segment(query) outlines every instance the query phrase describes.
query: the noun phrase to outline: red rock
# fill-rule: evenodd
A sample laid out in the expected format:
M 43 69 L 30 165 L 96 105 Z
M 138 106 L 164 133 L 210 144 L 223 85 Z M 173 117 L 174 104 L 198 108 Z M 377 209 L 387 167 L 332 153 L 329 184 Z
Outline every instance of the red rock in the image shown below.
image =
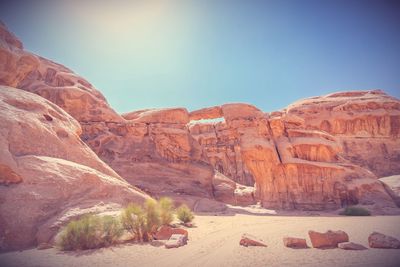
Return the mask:
M 143 202 L 148 196 L 126 182 L 108 166 L 98 158 L 96 154 L 78 138 L 81 131 L 79 123 L 64 111 L 45 99 L 37 95 L 10 87 L 0 86 L 0 151 L 0 164 L 2 172 L 2 181 L 4 183 L 19 182 L 12 186 L 6 186 L 0 185 L 0 235 L 2 239 L 0 250 L 8 250 L 25 248 L 38 243 L 51 243 L 55 234 L 69 220 L 85 210 L 89 206 L 98 206 L 99 211 L 109 208 L 117 209 L 131 201 Z M 45 117 L 52 117 L 51 121 Z M 99 202 L 103 203 L 101 208 Z
M 173 228 L 169 226 L 161 226 L 153 237 L 157 240 L 167 240 L 174 234 L 178 234 L 186 236 L 186 238 L 188 238 L 188 234 L 187 230 L 180 228 Z
M 366 250 L 367 248 L 360 244 L 355 243 L 351 242 L 342 242 L 344 243 L 340 243 L 339 242 L 338 247 L 345 250 Z
M 306 240 L 302 238 L 288 237 L 284 237 L 283 240 L 284 244 L 286 247 L 295 248 L 308 248 L 308 246 Z
M 375 248 L 394 249 L 400 249 L 400 241 L 397 239 L 391 236 L 388 236 L 377 232 L 373 232 L 368 238 L 369 245 L 371 248 Z
M 338 247 L 338 244 L 344 242 L 348 242 L 349 238 L 347 234 L 343 231 L 334 231 L 328 230 L 327 232 L 323 233 L 313 231 L 309 231 L 309 236 L 313 247 L 323 249 L 334 248 Z
M 240 241 L 240 245 L 247 247 L 250 246 L 260 246 L 267 247 L 263 240 L 257 238 L 257 237 L 247 234 L 243 234 Z

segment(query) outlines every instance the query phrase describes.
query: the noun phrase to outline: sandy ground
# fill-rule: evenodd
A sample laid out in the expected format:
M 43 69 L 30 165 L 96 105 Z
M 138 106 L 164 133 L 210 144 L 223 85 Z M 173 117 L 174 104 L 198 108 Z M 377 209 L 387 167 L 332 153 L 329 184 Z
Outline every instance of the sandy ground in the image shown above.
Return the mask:
M 0 254 L 0 266 L 41 266 L 56 267 L 61 266 L 70 267 L 77 266 L 81 267 L 88 266 L 142 266 L 154 266 L 158 267 L 167 266 L 230 266 L 331 266 L 339 267 L 350 266 L 400 266 L 400 250 L 390 249 L 370 249 L 362 251 L 347 251 L 339 249 L 321 250 L 311 248 L 307 249 L 297 250 L 284 247 L 282 239 L 286 235 L 306 238 L 309 245 L 311 244 L 307 234 L 308 230 L 325 231 L 329 229 L 346 231 L 349 235 L 351 241 L 363 244 L 368 247 L 367 237 L 372 231 L 377 231 L 400 238 L 400 216 L 343 217 L 333 216 L 291 216 L 244 214 L 231 215 L 221 214 L 217 216 L 209 215 L 198 215 L 195 220 L 196 227 L 189 229 L 189 240 L 188 245 L 177 249 L 167 249 L 150 245 L 128 244 L 110 248 L 78 252 L 62 252 L 56 249 L 39 250 L 33 249 L 23 251 Z M 242 233 L 254 234 L 268 243 L 268 247 L 243 247 L 238 245 Z

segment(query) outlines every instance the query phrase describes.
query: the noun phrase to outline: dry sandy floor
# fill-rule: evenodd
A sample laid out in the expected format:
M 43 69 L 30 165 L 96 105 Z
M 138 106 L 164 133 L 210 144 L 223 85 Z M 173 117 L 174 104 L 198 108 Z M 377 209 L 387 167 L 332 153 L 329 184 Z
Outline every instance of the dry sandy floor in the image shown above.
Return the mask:
M 15 252 L 0 254 L 0 266 L 45 266 L 54 267 L 63 266 L 67 267 L 102 266 L 153 266 L 157 267 L 168 266 L 230 266 L 330 266 L 341 267 L 348 266 L 400 266 L 400 250 L 390 249 L 370 249 L 362 251 L 347 251 L 339 249 L 322 250 L 314 249 L 307 249 L 297 250 L 284 247 L 282 239 L 286 235 L 306 238 L 309 245 L 311 244 L 307 234 L 308 230 L 325 231 L 329 229 L 336 230 L 344 230 L 349 234 L 350 240 L 368 246 L 367 238 L 371 232 L 377 231 L 400 238 L 400 216 L 346 217 L 318 216 L 311 217 L 277 216 L 264 216 L 237 214 L 232 216 L 228 215 L 211 216 L 213 215 L 197 216 L 195 220 L 197 227 L 189 229 L 189 240 L 188 245 L 177 249 L 168 249 L 148 245 L 129 244 L 116 247 L 90 251 L 67 253 L 54 249 L 42 250 L 31 249 L 20 252 Z M 249 233 L 257 236 L 267 243 L 269 247 L 243 247 L 238 245 L 242 233 Z

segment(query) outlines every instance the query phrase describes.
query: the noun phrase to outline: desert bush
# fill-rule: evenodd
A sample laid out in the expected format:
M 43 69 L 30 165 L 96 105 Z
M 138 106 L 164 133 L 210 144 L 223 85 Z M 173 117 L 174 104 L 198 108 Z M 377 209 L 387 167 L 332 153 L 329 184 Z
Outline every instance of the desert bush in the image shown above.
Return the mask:
M 161 197 L 158 203 L 160 208 L 160 216 L 161 224 L 163 225 L 167 225 L 171 224 L 174 218 L 173 213 L 174 206 L 173 203 L 172 199 L 165 197 L 162 198 Z
M 151 199 L 147 199 L 144 205 L 144 209 L 146 216 L 146 229 L 147 237 L 145 236 L 143 237 L 148 239 L 147 240 L 151 239 L 151 235 L 156 232 L 161 223 L 160 214 L 160 212 L 158 204 L 155 200 Z
M 370 211 L 366 209 L 361 207 L 351 206 L 350 207 L 346 207 L 341 213 L 340 211 L 340 215 L 353 216 L 369 216 L 371 215 Z
M 146 218 L 145 213 L 142 208 L 138 205 L 133 203 L 131 203 L 123 210 L 120 219 L 121 217 L 121 222 L 124 228 L 132 234 L 136 240 L 141 241 L 143 241 L 143 236 L 146 231 Z
M 111 216 L 103 216 L 105 217 L 101 217 L 102 227 L 102 237 L 101 239 L 104 246 L 109 246 L 118 243 L 120 237 L 122 236 L 123 232 L 123 228 L 119 219 Z
M 188 207 L 184 204 L 182 204 L 177 210 L 177 216 L 180 221 L 184 223 L 186 223 L 191 222 L 194 218 L 194 216 L 192 212 L 189 207 Z
M 92 215 L 85 215 L 80 219 L 69 222 L 62 232 L 60 238 L 59 242 L 59 246 L 64 250 L 68 250 L 89 249 L 100 247 L 102 243 L 101 239 L 102 231 L 101 221 L 100 221 L 99 217 Z

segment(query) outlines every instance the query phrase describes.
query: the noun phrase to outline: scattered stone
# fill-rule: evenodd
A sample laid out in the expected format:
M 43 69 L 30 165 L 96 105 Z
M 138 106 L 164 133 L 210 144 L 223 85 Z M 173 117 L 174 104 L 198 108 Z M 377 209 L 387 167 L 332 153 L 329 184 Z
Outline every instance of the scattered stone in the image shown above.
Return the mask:
M 180 234 L 185 235 L 186 239 L 188 238 L 188 234 L 187 230 L 180 228 L 173 228 L 169 226 L 165 226 L 165 225 L 159 228 L 157 232 L 154 236 L 154 239 L 159 240 L 168 240 L 174 234 Z
M 334 231 L 328 230 L 327 232 L 323 233 L 318 232 L 310 230 L 309 232 L 309 236 L 311 240 L 312 246 L 315 248 L 325 249 L 338 247 L 338 243 L 348 242 L 349 238 L 347 234 L 343 231 L 339 230 L 340 231 Z
M 289 237 L 284 237 L 283 240 L 284 244 L 286 247 L 295 248 L 309 248 L 306 242 L 306 239 L 301 238 Z
M 177 248 L 179 247 L 187 244 L 187 236 L 186 236 L 182 234 L 173 234 L 165 244 L 165 248 Z
M 400 249 L 400 241 L 397 239 L 393 237 L 382 234 L 377 232 L 373 232 L 368 238 L 369 246 L 372 248 L 376 248 L 395 249 Z
M 257 237 L 247 234 L 243 234 L 240 241 L 240 245 L 247 247 L 250 246 L 260 246 L 267 247 L 263 240 L 257 238 Z
M 345 250 L 365 250 L 368 249 L 364 246 L 363 245 L 351 242 L 343 242 L 338 244 L 338 247 Z

